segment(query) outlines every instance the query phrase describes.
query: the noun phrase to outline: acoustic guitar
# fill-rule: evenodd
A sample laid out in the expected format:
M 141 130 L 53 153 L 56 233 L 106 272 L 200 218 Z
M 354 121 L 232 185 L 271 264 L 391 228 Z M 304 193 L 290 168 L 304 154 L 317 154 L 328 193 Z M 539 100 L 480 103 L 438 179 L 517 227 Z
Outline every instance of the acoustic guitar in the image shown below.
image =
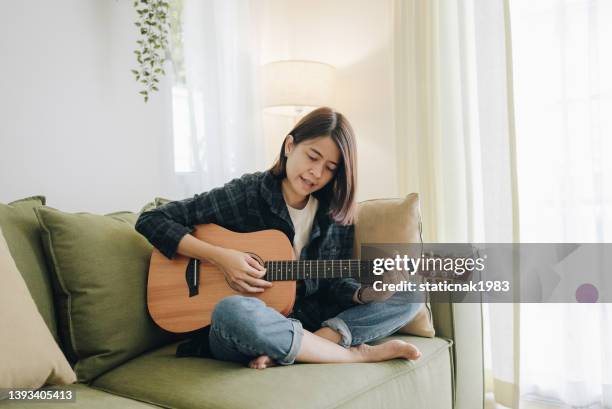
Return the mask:
M 222 271 L 210 262 L 186 257 L 177 254 L 174 259 L 169 259 L 156 249 L 152 253 L 148 275 L 147 294 L 148 310 L 155 323 L 165 330 L 175 333 L 184 333 L 200 329 L 210 324 L 213 310 L 217 303 L 225 297 L 239 294 L 258 298 L 284 315 L 289 315 L 295 302 L 296 280 L 311 279 L 353 278 L 366 285 L 382 278 L 373 274 L 373 260 L 295 260 L 293 248 L 286 235 L 278 230 L 265 230 L 249 233 L 236 233 L 215 224 L 203 224 L 196 227 L 192 234 L 197 238 L 218 246 L 238 250 L 249 254 L 267 269 L 263 279 L 274 282 L 273 286 L 260 293 L 247 294 L 235 291 L 228 284 Z M 426 273 L 424 278 L 432 278 L 431 273 Z

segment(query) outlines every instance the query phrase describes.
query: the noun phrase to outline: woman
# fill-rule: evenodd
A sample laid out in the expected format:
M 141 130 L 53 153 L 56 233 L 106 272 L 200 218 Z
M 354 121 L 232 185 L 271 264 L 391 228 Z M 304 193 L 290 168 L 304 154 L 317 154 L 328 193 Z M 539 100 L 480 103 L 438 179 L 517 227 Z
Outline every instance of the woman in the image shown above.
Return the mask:
M 320 108 L 307 115 L 296 125 L 283 142 L 278 159 L 271 169 L 234 179 L 224 186 L 182 201 L 173 202 L 142 214 L 135 228 L 170 259 L 177 253 L 193 258 L 210 260 L 222 270 L 230 287 L 242 294 L 259 294 L 273 284 L 264 279 L 266 271 L 255 259 L 243 252 L 211 245 L 188 234 L 196 224 L 215 223 L 237 232 L 249 232 L 267 229 L 278 229 L 285 233 L 292 243 L 297 259 L 351 259 L 354 233 L 356 174 L 356 148 L 352 127 L 343 115 L 328 108 Z M 397 358 L 418 359 L 420 353 L 415 346 L 400 340 L 392 340 L 372 347 L 364 343 L 390 335 L 412 319 L 422 304 L 411 301 L 407 293 L 397 293 L 383 302 L 372 302 L 371 287 L 364 288 L 352 278 L 298 281 L 296 300 L 292 314 L 288 318 L 268 307 L 259 298 L 237 295 L 220 300 L 213 311 L 208 339 L 209 352 L 216 359 L 246 363 L 252 368 L 262 369 L 277 364 L 287 365 L 296 362 L 328 363 L 335 362 L 375 362 Z

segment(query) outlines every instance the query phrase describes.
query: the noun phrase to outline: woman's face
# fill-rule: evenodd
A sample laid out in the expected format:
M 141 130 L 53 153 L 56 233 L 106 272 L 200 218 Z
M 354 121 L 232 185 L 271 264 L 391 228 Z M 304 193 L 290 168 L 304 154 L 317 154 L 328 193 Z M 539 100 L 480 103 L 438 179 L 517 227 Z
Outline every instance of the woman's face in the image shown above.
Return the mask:
M 287 157 L 286 168 L 286 172 L 287 176 L 285 186 L 290 191 L 285 193 L 290 195 L 292 200 L 303 199 L 310 194 L 324 187 L 334 176 L 340 163 L 340 151 L 338 147 L 331 137 L 325 136 L 305 140 L 298 144 L 294 144 L 293 137 L 289 135 L 285 144 L 285 153 Z

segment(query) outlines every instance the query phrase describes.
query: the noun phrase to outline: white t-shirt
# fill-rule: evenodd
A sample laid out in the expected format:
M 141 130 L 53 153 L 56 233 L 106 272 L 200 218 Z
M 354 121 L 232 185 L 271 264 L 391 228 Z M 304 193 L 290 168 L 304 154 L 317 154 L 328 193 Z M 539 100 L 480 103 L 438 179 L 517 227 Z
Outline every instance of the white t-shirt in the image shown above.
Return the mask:
M 293 244 L 294 251 L 297 259 L 299 259 L 302 248 L 305 246 L 309 239 L 312 228 L 313 220 L 318 208 L 318 200 L 310 194 L 308 202 L 303 209 L 295 209 L 287 204 L 289 214 L 295 229 L 295 234 Z

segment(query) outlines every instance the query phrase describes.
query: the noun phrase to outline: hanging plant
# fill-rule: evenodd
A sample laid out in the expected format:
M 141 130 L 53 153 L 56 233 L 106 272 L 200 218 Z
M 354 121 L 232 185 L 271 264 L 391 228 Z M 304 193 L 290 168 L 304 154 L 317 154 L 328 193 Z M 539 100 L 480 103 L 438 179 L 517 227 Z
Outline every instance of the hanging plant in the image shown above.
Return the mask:
M 165 75 L 164 65 L 168 43 L 167 39 L 169 30 L 168 16 L 169 10 L 169 2 L 162 0 L 135 0 L 133 5 L 138 14 L 138 18 L 135 24 L 139 31 L 140 37 L 137 41 L 138 47 L 134 52 L 139 65 L 137 69 L 132 70 L 136 80 L 142 85 L 142 89 L 139 93 L 144 96 L 144 101 L 147 102 L 151 93 L 158 90 L 158 86 L 161 76 Z

